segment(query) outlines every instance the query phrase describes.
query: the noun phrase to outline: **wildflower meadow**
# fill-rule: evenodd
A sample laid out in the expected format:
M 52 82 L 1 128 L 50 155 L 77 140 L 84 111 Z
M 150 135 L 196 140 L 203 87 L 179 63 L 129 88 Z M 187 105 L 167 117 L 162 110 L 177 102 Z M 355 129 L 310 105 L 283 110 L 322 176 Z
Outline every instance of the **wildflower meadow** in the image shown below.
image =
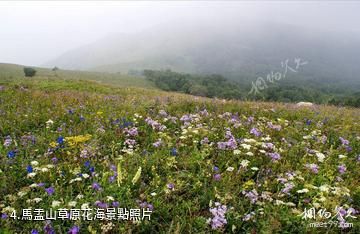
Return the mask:
M 188 95 L 169 93 L 152 89 L 118 87 L 99 84 L 92 82 L 42 79 L 32 81 L 2 82 L 0 94 L 0 233 L 229 233 L 359 233 L 360 191 L 360 109 L 324 106 L 301 107 L 291 104 L 229 101 L 196 97 Z M 327 227 L 319 227 L 318 223 L 327 223 Z

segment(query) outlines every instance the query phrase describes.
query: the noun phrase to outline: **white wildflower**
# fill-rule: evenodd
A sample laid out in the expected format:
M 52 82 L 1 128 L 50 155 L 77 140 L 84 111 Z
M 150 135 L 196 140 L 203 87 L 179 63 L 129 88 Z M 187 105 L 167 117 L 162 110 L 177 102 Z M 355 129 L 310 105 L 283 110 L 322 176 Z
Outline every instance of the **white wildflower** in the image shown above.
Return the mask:
M 242 167 L 247 167 L 249 165 L 250 161 L 248 160 L 242 160 L 240 164 Z
M 89 207 L 89 203 L 85 203 L 81 205 L 81 208 L 82 210 L 90 208 Z
M 114 197 L 110 196 L 108 196 L 106 197 L 107 201 L 114 201 Z
M 245 149 L 249 150 L 251 147 L 251 145 L 245 144 L 241 144 L 241 148 L 242 147 Z
M 235 155 L 237 155 L 241 154 L 241 151 L 237 149 L 233 151 L 234 156 Z
M 35 198 L 32 200 L 36 203 L 40 203 L 38 202 L 42 201 L 42 198 Z
M 234 170 L 234 167 L 228 167 L 226 170 L 226 171 L 231 172 Z
M 301 190 L 296 191 L 298 192 L 296 193 L 305 193 L 309 192 L 309 190 L 305 188 Z
M 34 172 L 30 173 L 28 173 L 27 176 L 28 178 L 32 178 L 37 175 L 36 174 L 35 172 Z
M 41 168 L 41 172 L 48 172 L 49 170 L 50 169 L 43 167 L 45 168 Z
M 53 202 L 52 200 L 52 205 L 50 205 L 54 208 L 60 205 L 62 203 L 59 201 L 54 200 Z
M 320 152 L 316 152 L 316 156 L 317 156 L 319 162 L 323 162 L 325 158 L 325 155 L 324 154 Z
M 70 201 L 68 204 L 68 206 L 73 207 L 75 207 L 77 203 L 76 201 Z

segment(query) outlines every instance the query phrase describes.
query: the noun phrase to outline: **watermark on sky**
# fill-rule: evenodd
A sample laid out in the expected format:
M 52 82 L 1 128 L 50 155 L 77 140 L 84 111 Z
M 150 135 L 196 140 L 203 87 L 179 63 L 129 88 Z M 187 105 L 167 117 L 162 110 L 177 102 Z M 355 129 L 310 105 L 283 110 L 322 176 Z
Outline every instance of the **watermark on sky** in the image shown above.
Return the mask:
M 285 59 L 287 60 L 281 62 L 281 66 L 283 69 L 283 71 L 276 71 L 278 72 L 271 71 L 271 72 L 267 74 L 265 79 L 262 77 L 258 77 L 257 80 L 252 82 L 252 86 L 250 91 L 249 94 L 254 94 L 254 95 L 258 94 L 263 90 L 267 88 L 268 88 L 268 83 L 274 84 L 276 81 L 280 81 L 282 79 L 286 78 L 287 73 L 290 72 L 297 73 L 301 67 L 307 64 L 308 64 L 308 62 L 300 58 L 295 58 L 290 62 L 294 63 L 289 65 L 289 59 Z

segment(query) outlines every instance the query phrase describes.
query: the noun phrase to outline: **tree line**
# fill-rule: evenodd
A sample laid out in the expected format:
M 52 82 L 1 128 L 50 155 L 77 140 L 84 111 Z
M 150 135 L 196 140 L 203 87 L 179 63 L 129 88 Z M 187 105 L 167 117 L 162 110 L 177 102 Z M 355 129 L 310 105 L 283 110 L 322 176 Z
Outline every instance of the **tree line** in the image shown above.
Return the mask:
M 253 95 L 248 93 L 251 88 L 249 84 L 243 83 L 228 79 L 218 74 L 204 75 L 198 75 L 175 72 L 170 70 L 144 70 L 143 75 L 160 89 L 166 91 L 180 92 L 193 95 L 213 98 L 214 97 L 229 99 L 248 100 L 274 101 L 279 102 L 296 102 L 305 101 L 320 104 L 326 104 L 342 106 L 347 106 L 360 107 L 360 93 L 349 93 L 344 89 L 339 87 L 335 90 L 326 89 L 325 86 L 319 85 L 315 87 L 311 84 L 305 82 L 293 84 L 287 83 L 280 83 L 262 90 L 259 94 Z

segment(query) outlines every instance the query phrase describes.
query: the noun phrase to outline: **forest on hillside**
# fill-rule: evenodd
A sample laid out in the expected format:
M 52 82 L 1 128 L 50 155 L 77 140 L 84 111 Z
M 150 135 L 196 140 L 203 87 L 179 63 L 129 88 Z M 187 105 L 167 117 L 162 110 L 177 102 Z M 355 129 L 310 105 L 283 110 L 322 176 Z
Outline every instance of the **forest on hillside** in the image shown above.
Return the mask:
M 328 88 L 326 83 L 320 83 L 316 84 L 303 81 L 299 81 L 294 84 L 283 82 L 273 83 L 264 87 L 256 92 L 252 92 L 252 86 L 246 83 L 234 80 L 228 79 L 223 76 L 218 74 L 204 75 L 196 75 L 176 72 L 169 70 L 144 70 L 143 75 L 150 81 L 154 83 L 156 87 L 166 91 L 171 91 L 180 92 L 197 96 L 244 100 L 260 100 L 267 101 L 290 102 L 296 102 L 305 101 L 320 104 L 327 104 L 341 106 L 347 106 L 360 107 L 360 92 L 353 92 L 344 87 Z

